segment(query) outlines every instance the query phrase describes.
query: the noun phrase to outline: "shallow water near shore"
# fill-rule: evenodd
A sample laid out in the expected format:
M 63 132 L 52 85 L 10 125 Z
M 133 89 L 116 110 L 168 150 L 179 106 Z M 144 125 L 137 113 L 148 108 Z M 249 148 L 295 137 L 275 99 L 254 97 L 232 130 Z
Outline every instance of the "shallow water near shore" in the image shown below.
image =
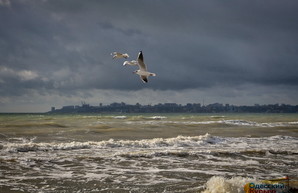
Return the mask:
M 298 172 L 298 114 L 292 114 L 87 114 L 83 115 L 11 114 L 1 114 L 0 119 L 0 192 L 201 192 L 220 186 L 217 182 L 223 179 L 227 181 L 233 179 L 239 187 L 232 191 L 237 192 L 243 191 L 243 183 L 261 179 L 279 178 L 285 176 L 295 179 Z

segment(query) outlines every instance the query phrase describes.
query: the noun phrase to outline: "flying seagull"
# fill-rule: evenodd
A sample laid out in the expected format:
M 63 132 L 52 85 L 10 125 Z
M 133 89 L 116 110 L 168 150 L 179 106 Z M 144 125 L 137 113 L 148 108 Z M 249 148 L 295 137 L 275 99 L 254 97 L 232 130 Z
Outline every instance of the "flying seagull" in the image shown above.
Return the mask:
M 118 58 L 127 58 L 130 56 L 126 53 L 123 54 L 118 52 L 114 52 L 110 54 L 113 56 L 113 59 Z
M 138 65 L 138 62 L 135 60 L 131 60 L 133 61 L 125 61 L 123 64 L 123 66 L 129 65 L 134 66 Z
M 139 70 L 134 71 L 133 73 L 138 74 L 143 82 L 146 83 L 148 82 L 148 77 L 151 76 L 156 76 L 156 74 L 154 73 L 148 72 L 146 66 L 145 62 L 144 64 L 144 60 L 143 55 L 141 50 L 138 55 L 138 62 Z

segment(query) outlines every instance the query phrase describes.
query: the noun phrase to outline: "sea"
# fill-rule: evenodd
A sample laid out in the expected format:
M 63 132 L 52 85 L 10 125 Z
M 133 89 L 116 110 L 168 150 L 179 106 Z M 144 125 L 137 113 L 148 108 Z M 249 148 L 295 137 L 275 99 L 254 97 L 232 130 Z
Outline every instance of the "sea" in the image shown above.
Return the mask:
M 7 114 L 0 114 L 0 192 L 7 193 L 54 193 L 58 192 L 69 193 L 113 192 L 126 193 L 152 192 L 219 193 L 233 193 L 244 192 L 244 185 L 248 183 L 257 183 L 263 180 L 287 177 L 292 180 L 298 180 L 298 114 L 251 114 L 241 113 L 219 114 L 159 114 L 154 114 Z

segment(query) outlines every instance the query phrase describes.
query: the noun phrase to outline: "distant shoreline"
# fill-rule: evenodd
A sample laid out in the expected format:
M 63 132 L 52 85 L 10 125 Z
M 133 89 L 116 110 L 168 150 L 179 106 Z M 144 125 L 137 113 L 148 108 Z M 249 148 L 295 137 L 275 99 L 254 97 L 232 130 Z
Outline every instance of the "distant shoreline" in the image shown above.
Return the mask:
M 201 104 L 197 103 L 189 103 L 185 105 L 178 104 L 174 103 L 168 103 L 153 105 L 142 105 L 138 104 L 132 105 L 127 104 L 123 103 L 113 103 L 109 105 L 104 105 L 100 104 L 99 106 L 92 106 L 88 104 L 76 105 L 64 106 L 60 109 L 56 109 L 55 107 L 52 107 L 51 111 L 45 113 L 54 114 L 61 114 L 70 113 L 74 114 L 95 113 L 298 113 L 298 105 L 274 104 L 265 105 L 261 105 L 257 104 L 253 106 L 239 106 L 227 104 L 223 105 L 224 104 L 216 103 L 202 106 Z
M 123 103 L 112 103 L 107 105 L 92 106 L 88 104 L 64 106 L 57 110 L 54 106 L 49 112 L 0 112 L 0 115 L 7 115 L 11 114 L 15 115 L 32 114 L 32 115 L 57 114 L 109 114 L 113 113 L 118 114 L 135 114 L 142 113 L 146 114 L 153 113 L 203 113 L 201 114 L 208 113 L 213 114 L 220 113 L 298 113 L 298 105 L 275 104 L 261 105 L 257 104 L 252 106 L 248 106 L 244 105 L 240 106 L 227 104 L 224 105 L 219 103 L 210 104 L 203 107 L 200 103 L 189 103 L 185 105 L 178 104 L 174 103 L 168 103 L 153 105 L 141 105 L 137 103 L 136 105 L 131 105 Z

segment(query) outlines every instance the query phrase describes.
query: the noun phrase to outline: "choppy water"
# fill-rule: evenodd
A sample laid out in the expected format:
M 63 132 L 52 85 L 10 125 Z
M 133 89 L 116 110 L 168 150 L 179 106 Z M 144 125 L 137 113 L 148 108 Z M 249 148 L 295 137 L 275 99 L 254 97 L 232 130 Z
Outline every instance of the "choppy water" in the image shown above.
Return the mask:
M 8 115 L 1 114 L 0 122 L 0 192 L 167 192 L 243 192 L 243 184 L 262 179 L 279 178 L 287 175 L 292 179 L 297 179 L 298 169 L 298 114 L 188 114 L 96 115 Z

